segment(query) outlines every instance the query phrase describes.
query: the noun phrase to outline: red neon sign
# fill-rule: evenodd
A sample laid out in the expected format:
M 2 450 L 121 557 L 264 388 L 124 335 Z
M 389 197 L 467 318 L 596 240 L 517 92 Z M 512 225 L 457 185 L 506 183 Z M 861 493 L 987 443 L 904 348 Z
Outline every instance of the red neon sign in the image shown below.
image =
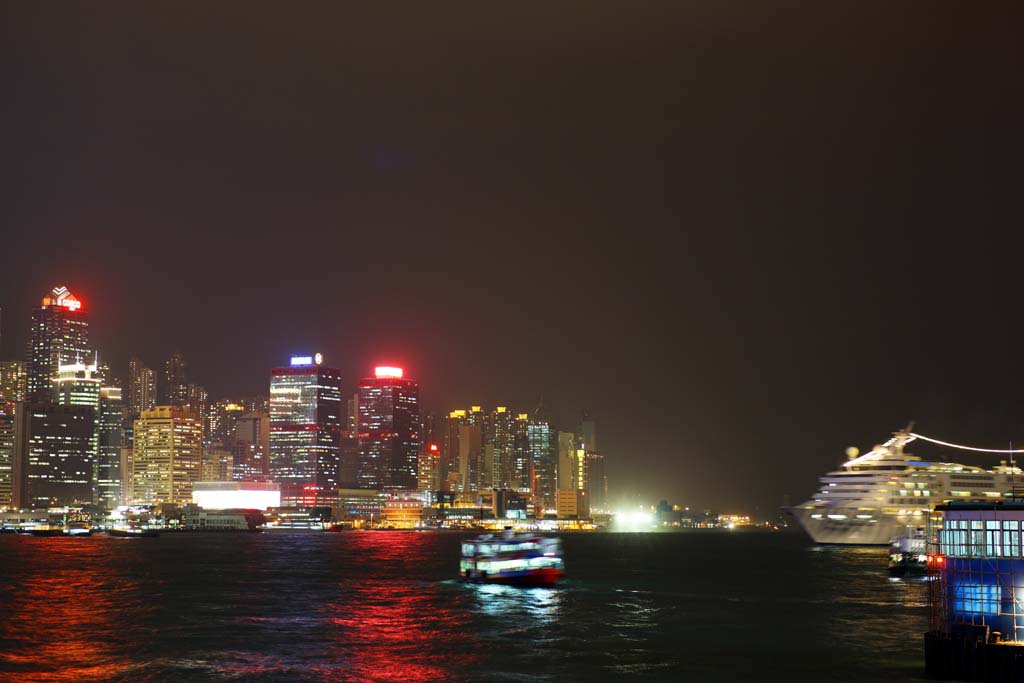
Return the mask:
M 429 445 L 429 449 L 431 453 L 434 453 L 438 452 L 439 448 L 437 444 L 436 443 L 432 443 Z
M 60 306 L 66 308 L 71 311 L 76 311 L 80 309 L 82 305 L 81 301 L 74 296 L 66 287 L 56 287 L 51 291 L 50 295 L 43 298 L 42 305 L 47 306 Z
M 375 374 L 376 378 L 403 378 L 403 369 L 399 367 L 381 366 L 375 367 Z

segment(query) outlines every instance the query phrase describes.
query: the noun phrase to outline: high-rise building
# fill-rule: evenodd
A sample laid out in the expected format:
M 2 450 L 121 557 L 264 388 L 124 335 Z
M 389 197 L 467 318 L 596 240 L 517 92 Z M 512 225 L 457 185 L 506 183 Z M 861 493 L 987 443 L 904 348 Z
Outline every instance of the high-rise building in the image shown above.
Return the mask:
M 63 405 L 90 406 L 98 413 L 100 401 L 100 390 L 102 386 L 102 379 L 96 362 L 89 364 L 81 362 L 76 362 L 68 364 L 61 364 L 51 381 L 52 390 L 50 400 Z
M 419 457 L 418 470 L 417 474 L 418 484 L 417 488 L 421 491 L 438 491 L 442 488 L 439 477 L 441 456 L 440 448 L 437 443 L 432 442 L 425 445 L 421 450 Z
M 180 406 L 187 406 L 190 402 L 189 389 L 187 375 L 187 364 L 183 355 L 180 351 L 175 351 L 165 363 L 159 385 L 159 405 Z
M 252 411 L 239 416 L 234 420 L 233 457 L 233 478 L 237 480 L 251 480 L 263 478 L 269 474 L 270 430 L 270 417 L 267 411 Z
M 123 437 L 123 416 L 122 391 L 120 387 L 101 387 L 99 401 L 98 449 L 97 466 L 97 503 L 111 509 L 121 504 L 122 479 L 121 456 Z
M 321 353 L 314 356 L 291 357 L 290 366 L 272 368 L 270 382 L 270 474 L 281 486 L 282 505 L 331 505 L 336 501 L 339 478 L 340 438 L 342 429 L 341 388 L 340 371 L 323 366 Z
M 417 488 L 417 478 L 420 418 L 418 400 L 419 386 L 415 381 L 403 377 L 403 369 L 393 367 L 376 367 L 374 376 L 360 380 L 358 390 L 360 460 L 357 478 L 360 488 L 373 489 L 412 490 Z
M 480 480 L 483 456 L 483 432 L 480 423 L 469 423 L 468 418 L 466 423 L 458 425 L 458 446 L 459 490 L 465 494 L 481 491 Z
M 201 466 L 201 481 L 208 482 L 225 482 L 233 479 L 234 472 L 233 451 L 220 447 L 205 447 L 203 451 L 203 456 Z
M 515 466 L 514 449 L 514 414 L 505 406 L 497 406 L 490 414 L 488 434 L 488 445 L 492 447 L 493 451 L 491 458 L 493 465 L 493 487 L 497 489 L 508 489 L 513 488 Z
M 135 422 L 134 433 L 134 447 L 132 453 L 132 486 L 134 503 L 150 505 L 164 503 L 183 505 L 192 501 L 192 484 L 200 478 L 202 458 L 201 420 L 189 411 L 175 406 L 159 406 L 153 409 L 144 411 Z
M 607 511 L 608 497 L 608 482 L 605 467 L 605 456 L 595 452 L 586 452 L 584 467 L 585 489 L 588 493 L 590 498 L 590 506 L 592 510 Z
M 438 473 L 439 490 L 453 492 L 459 492 L 464 490 L 464 483 L 461 476 L 460 465 L 460 428 L 466 424 L 467 411 L 463 409 L 458 409 L 449 412 L 444 425 L 444 437 Z
M 52 380 L 56 375 L 60 366 L 75 363 L 90 356 L 88 345 L 88 322 L 81 302 L 64 287 L 56 287 L 47 296 L 43 297 L 41 304 L 33 309 L 29 345 L 26 361 L 26 400 L 35 403 L 51 402 Z
M 8 508 L 12 506 L 13 484 L 13 470 L 15 455 L 15 417 L 11 415 L 0 415 L 0 508 Z
M 533 494 L 533 462 L 529 436 L 529 413 L 518 413 L 512 423 L 513 463 L 512 489 L 522 494 Z
M 574 484 L 574 464 L 576 459 L 575 448 L 575 434 L 571 432 L 565 432 L 559 431 L 557 435 L 558 443 L 557 478 L 557 489 L 570 489 L 577 488 Z
M 222 399 L 208 404 L 205 413 L 204 436 L 204 443 L 209 446 L 231 447 L 235 437 L 237 420 L 243 415 L 252 411 L 246 409 L 245 405 L 232 399 Z
M 143 362 L 138 357 L 132 357 L 129 363 L 129 382 L 127 392 L 126 413 L 130 421 L 136 418 L 142 411 L 151 409 L 155 407 L 157 398 L 157 384 L 155 371 L 144 366 Z
M 533 492 L 535 509 L 546 511 L 555 509 L 557 485 L 558 435 L 546 418 L 542 407 L 538 407 L 527 426 L 530 453 L 533 466 Z
M 13 415 L 16 409 L 17 403 L 26 400 L 27 384 L 26 365 L 24 361 L 12 360 L 8 361 L 0 361 L 0 414 Z
M 93 502 L 94 491 L 93 486 L 95 466 L 95 409 L 89 406 L 73 405 L 61 405 L 46 403 L 24 403 L 24 409 L 16 416 L 15 439 L 15 454 L 13 466 L 13 506 L 20 508 L 44 508 L 75 504 L 88 504 Z

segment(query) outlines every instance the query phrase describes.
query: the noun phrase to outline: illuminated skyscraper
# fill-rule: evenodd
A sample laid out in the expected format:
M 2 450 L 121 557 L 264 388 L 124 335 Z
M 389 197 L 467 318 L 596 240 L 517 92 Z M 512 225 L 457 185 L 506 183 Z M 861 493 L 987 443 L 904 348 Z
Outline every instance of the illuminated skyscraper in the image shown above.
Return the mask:
M 538 407 L 527 426 L 530 455 L 533 467 L 533 491 L 535 507 L 541 510 L 555 510 L 557 485 L 558 436 L 545 417 L 542 407 Z
M 15 456 L 13 466 L 13 506 L 27 508 L 44 508 L 75 504 L 88 504 L 93 502 L 93 488 L 95 461 L 95 409 L 89 406 L 71 405 L 48 403 L 24 403 L 24 410 L 16 417 L 15 440 Z
M 144 410 L 149 410 L 156 406 L 157 392 L 157 384 L 155 371 L 144 366 L 143 362 L 138 357 L 133 357 L 129 363 L 129 382 L 127 393 L 126 412 L 130 420 L 135 418 Z
M 458 426 L 458 446 L 459 490 L 465 493 L 476 492 L 480 490 L 480 475 L 483 455 L 482 426 L 478 423 L 470 423 L 467 418 L 467 422 Z
M 248 412 L 235 419 L 233 446 L 233 478 L 239 480 L 249 480 L 263 478 L 269 474 L 270 428 L 270 419 L 269 412 L 261 411 Z
M 101 387 L 99 401 L 98 450 L 97 465 L 97 503 L 111 509 L 121 504 L 122 475 L 121 462 L 121 450 L 123 438 L 123 416 L 122 391 L 120 387 Z
M 441 486 L 439 477 L 441 454 L 439 444 L 431 442 L 425 445 L 421 450 L 419 457 L 418 474 L 417 472 L 418 483 L 417 490 L 424 491 L 439 491 Z
M 588 493 L 590 507 L 594 510 L 603 511 L 607 509 L 608 484 L 605 467 L 605 456 L 598 451 L 598 441 L 596 423 L 588 412 L 583 412 L 577 431 L 577 459 L 575 464 L 578 472 L 575 487 L 584 489 Z
M 13 468 L 15 456 L 15 418 L 11 415 L 0 415 L 0 508 L 7 508 L 12 506 L 13 484 Z
M 176 350 L 165 363 L 159 385 L 159 405 L 184 406 L 190 404 L 189 387 L 187 377 L 187 364 L 182 353 Z
M 10 415 L 14 413 L 18 402 L 26 400 L 27 386 L 26 364 L 22 361 L 13 360 L 9 361 L 0 361 L 0 414 Z
M 360 458 L 357 479 L 360 488 L 374 489 L 413 490 L 417 488 L 417 478 L 419 443 L 419 407 L 418 403 L 419 385 L 414 381 L 403 377 L 403 369 L 391 367 L 376 367 L 374 377 L 360 380 L 358 393 Z
M 100 391 L 102 384 L 102 379 L 96 362 L 89 364 L 78 362 L 67 364 L 61 364 L 51 381 L 52 391 L 50 401 L 64 405 L 72 405 L 92 407 L 98 415 L 100 402 Z
M 134 426 L 134 446 L 132 454 L 132 485 L 134 504 L 148 504 L 171 503 L 182 505 L 191 502 L 193 483 L 200 478 L 202 461 L 201 420 L 189 411 L 174 406 L 159 406 L 151 410 L 143 411 Z
M 577 488 L 574 484 L 574 464 L 576 459 L 575 436 L 572 432 L 565 432 L 559 431 L 557 435 L 558 443 L 557 478 L 557 489 L 570 489 Z
M 516 415 L 512 425 L 513 457 L 513 467 L 512 488 L 521 494 L 533 494 L 533 463 L 529 435 L 529 414 L 521 413 Z
M 26 361 L 27 401 L 35 403 L 45 403 L 52 400 L 52 379 L 56 376 L 59 366 L 78 362 L 90 356 L 88 345 L 88 322 L 80 301 L 64 287 L 56 287 L 44 298 L 39 306 L 33 309 L 29 345 Z
M 336 500 L 339 481 L 340 442 L 343 415 L 340 371 L 322 366 L 322 355 L 292 357 L 289 366 L 271 369 L 270 385 L 270 474 L 281 486 L 282 505 L 330 505 Z
M 461 476 L 460 459 L 460 430 L 466 423 L 467 411 L 463 409 L 449 411 L 444 424 L 444 436 L 438 474 L 439 490 L 457 492 L 464 490 L 464 483 Z
M 491 412 L 488 433 L 488 445 L 494 449 L 492 458 L 494 470 L 493 483 L 494 488 L 501 489 L 515 488 L 513 483 L 515 470 L 514 445 L 514 414 L 505 406 L 498 406 Z

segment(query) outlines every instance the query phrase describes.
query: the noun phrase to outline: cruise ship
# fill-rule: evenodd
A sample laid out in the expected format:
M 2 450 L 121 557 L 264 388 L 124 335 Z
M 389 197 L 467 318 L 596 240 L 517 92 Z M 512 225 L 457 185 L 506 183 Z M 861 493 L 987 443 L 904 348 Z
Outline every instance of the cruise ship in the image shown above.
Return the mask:
M 957 446 L 912 433 L 909 428 L 895 433 L 892 438 L 843 464 L 841 469 L 829 473 L 820 478 L 821 488 L 811 499 L 788 510 L 815 542 L 821 544 L 888 545 L 892 538 L 909 535 L 924 527 L 926 516 L 936 505 L 951 501 L 975 501 L 1024 500 L 1024 477 L 1019 467 L 1007 465 L 1004 461 L 992 469 L 954 463 L 926 461 L 906 452 L 904 447 L 918 438 L 949 446 Z M 967 447 L 959 448 L 990 453 L 1012 453 Z

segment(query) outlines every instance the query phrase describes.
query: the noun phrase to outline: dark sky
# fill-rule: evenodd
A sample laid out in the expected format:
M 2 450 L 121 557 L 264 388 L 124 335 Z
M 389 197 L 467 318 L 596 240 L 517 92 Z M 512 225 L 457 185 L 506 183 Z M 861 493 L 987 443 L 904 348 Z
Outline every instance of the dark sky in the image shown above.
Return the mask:
M 991 3 L 723 3 L 693 3 L 374 3 L 6 3 L 0 13 L 0 300 L 4 315 L 3 356 L 21 355 L 31 306 L 55 284 L 66 284 L 86 302 L 99 349 L 122 371 L 131 352 L 155 366 L 179 348 L 214 397 L 266 391 L 268 369 L 293 353 L 320 350 L 354 382 L 377 362 L 401 363 L 420 381 L 426 405 L 441 410 L 478 403 L 534 408 L 541 393 L 554 416 L 571 427 L 580 408 L 593 410 L 608 457 L 613 497 L 753 511 L 808 497 L 818 475 L 840 463 L 847 445 L 870 446 L 913 419 L 927 435 L 997 447 L 1024 439 L 1021 200 L 1021 12 Z

